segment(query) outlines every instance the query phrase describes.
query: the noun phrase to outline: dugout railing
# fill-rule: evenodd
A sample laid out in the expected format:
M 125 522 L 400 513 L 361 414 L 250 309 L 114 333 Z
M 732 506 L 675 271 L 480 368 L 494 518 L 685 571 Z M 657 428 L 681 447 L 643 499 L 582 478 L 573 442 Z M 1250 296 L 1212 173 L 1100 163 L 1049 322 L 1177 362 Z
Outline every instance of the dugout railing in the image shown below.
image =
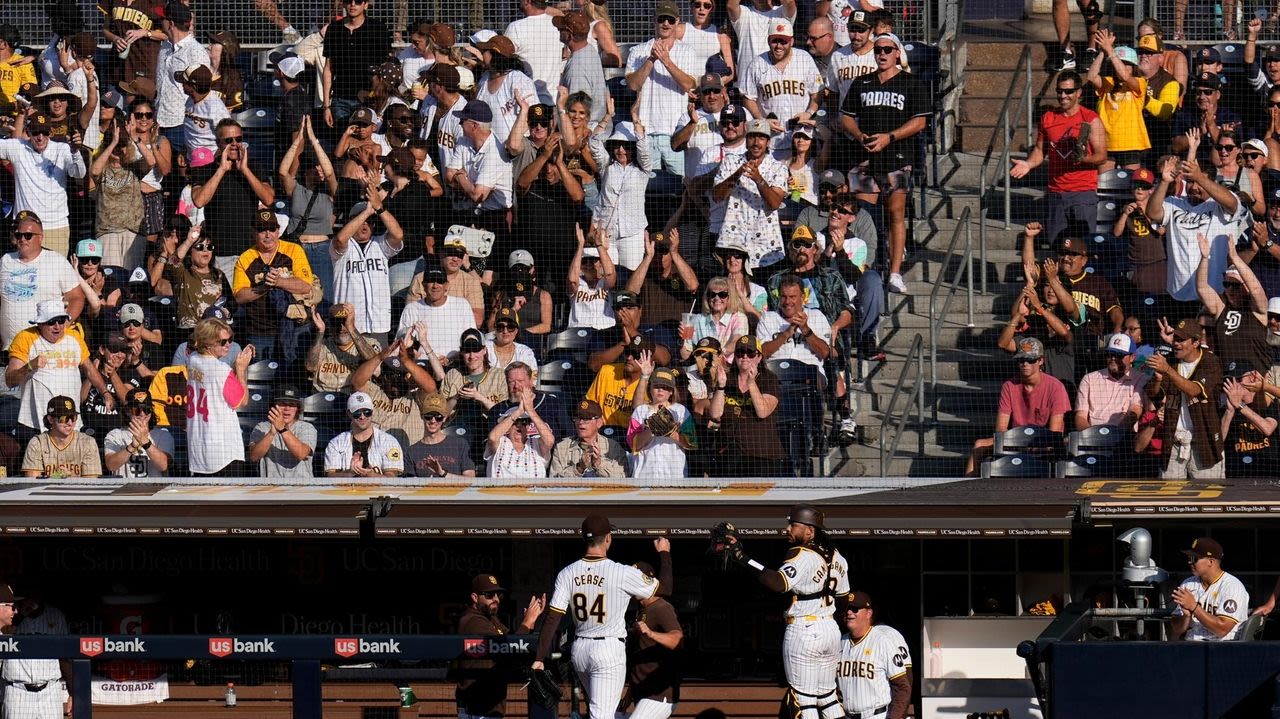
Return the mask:
M 1009 173 L 1013 140 L 1019 128 L 1018 120 L 1022 119 L 1028 145 L 1034 142 L 1034 101 L 1032 86 L 1031 47 L 1024 44 L 1000 110 L 998 114 L 999 122 L 992 132 L 979 172 L 979 225 L 978 254 L 981 271 L 980 288 L 984 295 L 987 291 L 987 238 L 986 227 L 995 196 L 988 198 L 988 190 L 994 190 L 1000 182 L 1004 229 L 1011 229 L 1012 203 L 1012 179 Z M 1018 87 L 1017 79 L 1020 75 L 1024 79 L 1020 101 L 1023 108 L 1017 108 L 1012 104 Z M 991 177 L 992 160 L 998 159 L 995 165 L 996 178 Z M 1025 110 L 1025 115 L 1019 109 Z

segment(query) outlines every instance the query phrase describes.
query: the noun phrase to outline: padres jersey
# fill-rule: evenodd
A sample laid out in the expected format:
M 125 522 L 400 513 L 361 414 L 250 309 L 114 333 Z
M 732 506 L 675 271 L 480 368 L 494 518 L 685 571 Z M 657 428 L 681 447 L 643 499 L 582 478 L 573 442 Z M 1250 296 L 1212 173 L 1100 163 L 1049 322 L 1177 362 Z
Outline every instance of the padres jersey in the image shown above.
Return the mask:
M 753 59 L 744 72 L 741 84 L 743 96 L 758 101 L 762 113 L 774 115 L 783 122 L 798 115 L 808 107 L 812 95 L 816 94 L 822 89 L 822 74 L 810 55 L 802 50 L 794 49 L 784 67 L 776 66 L 767 52 Z M 776 134 L 773 140 L 780 141 L 786 134 Z
M 91 355 L 84 340 L 77 331 L 68 331 L 55 343 L 50 343 L 40 335 L 37 328 L 32 327 L 19 332 L 9 349 L 9 357 L 25 363 L 41 356 L 45 356 L 46 364 L 35 372 L 30 379 L 21 386 L 22 393 L 18 423 L 34 429 L 42 428 L 45 409 L 52 398 L 59 395 L 69 397 L 79 405 L 81 379 L 80 366 Z M 76 425 L 77 429 L 83 426 L 82 418 L 77 417 Z
M 355 324 L 357 331 L 366 334 L 386 333 L 391 330 L 391 294 L 389 282 L 390 258 L 395 256 L 404 247 L 395 248 L 385 236 L 375 236 L 363 245 L 353 238 L 348 241 L 345 253 L 339 255 L 331 242 L 329 252 L 333 267 L 334 298 L 337 303 L 351 303 L 355 309 Z
M 494 138 L 499 145 L 505 144 L 520 111 L 516 96 L 518 92 L 530 105 L 540 103 L 535 85 L 529 76 L 518 70 L 513 70 L 503 76 L 496 90 L 490 90 L 489 83 L 491 76 L 488 72 L 477 82 L 475 99 L 486 103 L 491 107 L 493 116 L 491 127 Z
M 779 570 L 786 583 L 786 591 L 795 595 L 785 615 L 790 618 L 813 616 L 820 618 L 831 618 L 834 614 L 834 596 L 849 593 L 847 562 L 838 551 L 834 551 L 829 565 L 817 551 L 805 546 L 798 546 L 791 549 Z
M 575 633 L 578 638 L 613 638 L 622 639 L 626 637 L 625 614 L 631 598 L 641 600 L 654 596 L 659 582 L 632 566 L 621 564 L 607 558 L 584 557 L 561 570 L 556 579 L 549 609 L 567 615 L 575 622 Z
M 838 91 L 838 102 L 837 107 L 843 107 L 849 89 L 856 80 L 866 75 L 876 72 L 878 67 L 875 61 L 874 50 L 870 47 L 866 53 L 858 54 L 850 44 L 833 52 L 831 56 L 825 79 L 825 83 L 828 88 Z
M 212 356 L 197 353 L 188 358 L 185 408 L 189 467 L 192 472 L 207 474 L 219 471 L 232 462 L 245 460 L 245 447 L 236 411 L 231 406 L 232 402 L 238 403 L 244 391 L 231 368 Z M 179 418 L 171 417 L 171 421 L 176 423 Z
M 1197 619 L 1193 617 L 1185 639 L 1199 641 L 1235 640 L 1243 622 L 1249 617 L 1249 594 L 1240 580 L 1225 571 L 1214 583 L 1206 587 L 1194 575 L 1185 580 L 1179 587 L 1193 592 L 1198 604 L 1209 614 L 1231 619 L 1235 624 L 1228 634 L 1220 638 Z M 1176 607 L 1174 616 L 1182 616 L 1184 613 L 1181 607 Z
M 461 122 L 453 112 L 463 110 L 467 102 L 467 97 L 460 96 L 453 106 L 448 108 L 441 108 L 435 98 L 429 97 L 420 103 L 419 114 L 423 119 L 422 126 L 422 137 L 427 140 L 433 120 L 436 124 L 437 142 L 439 149 L 439 167 L 448 167 L 457 146 L 462 137 Z
M 31 439 L 26 448 L 22 466 L 24 473 L 32 471 L 39 472 L 39 476 L 54 478 L 78 478 L 87 477 L 92 478 L 101 476 L 102 468 L 97 446 L 92 437 L 76 431 L 64 445 L 59 445 L 47 431 Z
M 840 659 L 837 668 L 837 684 L 844 708 L 850 712 L 866 713 L 889 704 L 891 699 L 890 681 L 906 673 L 913 666 L 906 641 L 896 629 L 882 625 L 874 625 L 861 640 L 855 641 L 848 634 L 842 639 Z
M 403 453 L 399 443 L 392 435 L 374 427 L 373 434 L 368 443 L 367 455 L 363 460 L 364 466 L 385 472 L 393 470 L 403 472 L 404 468 Z M 343 472 L 350 469 L 353 456 L 356 449 L 351 432 L 347 431 L 339 435 L 325 447 L 324 470 L 328 472 L 332 471 Z

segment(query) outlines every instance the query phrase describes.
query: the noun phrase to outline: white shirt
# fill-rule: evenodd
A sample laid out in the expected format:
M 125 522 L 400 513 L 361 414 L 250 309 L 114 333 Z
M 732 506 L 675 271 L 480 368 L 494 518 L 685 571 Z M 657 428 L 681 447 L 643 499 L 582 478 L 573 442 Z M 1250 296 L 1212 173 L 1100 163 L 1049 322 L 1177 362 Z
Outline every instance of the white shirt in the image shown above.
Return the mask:
M 605 281 L 602 277 L 592 286 L 580 275 L 575 293 L 570 299 L 570 315 L 568 327 L 572 328 L 581 327 L 596 329 L 607 329 L 616 325 L 616 321 L 610 300 L 610 290 L 605 288 Z
M 401 315 L 398 334 L 402 333 L 419 321 L 425 322 L 428 332 L 428 340 L 433 350 L 441 355 L 451 355 L 459 350 L 461 334 L 467 329 L 476 327 L 474 314 L 470 304 L 464 298 L 448 296 L 443 304 L 437 307 L 429 305 L 424 299 L 406 305 Z
M 686 474 L 686 453 L 675 440 L 668 436 L 659 437 L 655 436 L 642 451 L 630 453 L 631 463 L 631 476 L 638 478 L 684 478 Z M 630 420 L 633 425 L 643 426 L 646 419 L 654 414 L 656 408 L 648 403 L 634 408 Z M 674 403 L 667 407 L 680 427 L 689 416 L 689 411 L 682 404 Z
M 338 255 L 331 240 L 329 252 L 333 265 L 333 287 L 335 302 L 352 304 L 356 310 L 354 322 L 358 331 L 365 334 L 373 334 L 389 332 L 391 328 L 391 295 L 389 281 L 389 259 L 399 253 L 404 246 L 394 247 L 385 235 L 378 235 L 362 245 L 354 239 L 348 240 L 346 253 Z
M 740 84 L 743 96 L 757 102 L 764 116 L 772 114 L 784 123 L 807 109 L 811 98 L 822 89 L 822 75 L 812 58 L 805 50 L 793 49 L 784 66 L 775 65 L 768 52 L 755 57 L 745 69 Z M 771 146 L 776 148 L 786 141 L 787 135 L 778 132 L 771 139 Z
M 626 638 L 625 614 L 631 599 L 644 600 L 655 595 L 659 586 L 657 580 L 646 575 L 634 566 L 622 564 L 604 557 L 584 557 L 567 566 L 557 574 L 549 610 L 568 615 L 574 623 L 576 638 Z
M 402 82 L 399 89 L 403 92 L 408 90 L 418 83 L 422 72 L 435 64 L 434 58 L 423 57 L 413 46 L 407 46 L 397 53 L 396 58 L 400 62 L 402 70 Z
M 245 445 L 237 414 L 224 397 L 224 388 L 229 381 L 237 382 L 230 367 L 211 356 L 197 353 L 190 356 L 187 362 L 187 427 L 189 466 L 191 471 L 206 474 L 217 472 L 233 461 L 243 461 L 245 457 Z
M 723 229 L 723 225 L 731 198 L 727 198 L 723 201 L 716 201 L 710 189 L 706 193 L 710 209 L 709 216 L 709 233 L 714 234 L 720 234 Z M 731 161 L 741 164 L 746 152 L 745 142 L 741 141 L 732 146 L 722 144 L 719 147 L 720 158 L 716 164 L 716 171 L 724 164 Z M 779 225 L 779 239 L 781 234 Z
M 489 476 L 493 478 L 512 478 L 525 479 L 546 477 L 549 461 L 543 458 L 537 448 L 540 438 L 528 436 L 522 449 L 518 451 L 508 436 L 504 435 L 499 438 L 495 452 L 490 453 L 487 447 L 483 456 L 488 465 Z
M 69 144 L 50 140 L 44 152 L 37 152 L 28 140 L 0 139 L 0 159 L 12 162 L 15 181 L 14 211 L 30 210 L 40 216 L 44 230 L 69 228 L 69 210 L 66 191 L 68 177 L 83 178 L 86 174 L 86 168 L 82 154 L 72 151 Z
M 48 300 L 61 299 L 65 293 L 77 287 L 79 283 L 79 276 L 66 259 L 55 252 L 47 249 L 29 263 L 20 260 L 17 252 L 9 252 L 0 257 L 0 340 L 5 348 L 9 347 L 19 332 L 32 326 L 30 322 L 35 319 L 38 302 Z
M 81 364 L 87 359 L 89 350 L 81 338 L 73 333 L 64 333 L 57 343 L 50 343 L 39 334 L 35 327 L 20 334 L 17 344 L 26 345 L 29 340 L 31 345 L 25 347 L 25 360 L 29 362 L 41 356 L 46 358 L 45 366 L 38 369 L 21 387 L 21 399 L 19 415 L 20 424 L 38 430 L 44 430 L 43 420 L 49 401 L 56 396 L 64 396 L 72 399 L 78 410 L 80 406 Z M 15 352 L 11 344 L 11 357 L 22 360 L 22 352 Z M 82 416 L 77 415 L 76 429 L 83 427 Z
M 146 450 L 140 448 L 129 459 L 116 470 L 115 475 L 124 478 L 164 477 L 168 475 L 155 467 Z M 104 457 L 125 450 L 134 440 L 132 433 L 126 428 L 114 428 L 108 433 L 103 442 Z M 174 454 L 174 439 L 165 427 L 153 427 L 150 432 L 151 440 L 157 448 L 172 459 Z
M 559 30 L 554 26 L 552 14 L 543 13 L 515 20 L 508 25 L 503 34 L 514 43 L 518 58 L 526 65 L 526 72 L 533 81 L 540 103 L 555 105 L 556 91 L 564 64 Z
M 748 249 L 748 266 L 753 269 L 780 261 L 785 258 L 778 211 L 768 209 L 756 183 L 743 172 L 728 198 L 720 234 L 721 240 L 737 239 Z M 768 186 L 785 190 L 788 184 L 789 172 L 785 165 L 766 154 L 759 165 L 760 172 Z M 724 181 L 746 162 L 746 153 L 739 155 L 727 155 L 715 178 L 716 185 Z
M 782 6 L 772 8 L 766 13 L 761 13 L 748 3 L 743 3 L 740 7 L 739 19 L 732 23 L 738 39 L 737 69 L 740 74 L 753 58 L 768 50 L 768 40 L 769 26 L 774 20 L 785 17 L 794 22 L 795 14 L 788 15 Z
M 462 137 L 447 166 L 451 169 L 462 169 L 473 185 L 488 187 L 492 190 L 479 207 L 484 210 L 498 210 L 511 208 L 513 204 L 513 165 L 498 145 L 496 132 L 491 132 L 478 150 L 469 139 Z M 454 210 L 467 211 L 477 206 L 469 199 L 459 193 Z
M 4 660 L 0 677 L 6 680 L 27 683 L 39 683 L 49 681 L 57 681 L 62 677 L 59 659 L 28 659 L 14 658 Z M 22 617 L 13 628 L 13 635 L 64 635 L 70 633 L 65 615 L 61 610 L 45 605 L 44 609 L 38 617 Z M 12 691 L 18 688 L 7 690 Z
M 171 128 L 183 124 L 183 116 L 187 98 L 181 85 L 174 78 L 174 74 L 184 71 L 191 64 L 204 64 L 208 66 L 212 64 L 207 51 L 191 33 L 175 44 L 167 40 L 162 41 L 157 61 L 155 81 L 157 91 L 155 108 L 157 113 L 156 122 L 162 128 Z
M 82 68 L 77 68 L 67 76 L 67 86 L 78 98 L 82 107 L 86 104 L 89 98 L 89 86 L 87 74 Z M 86 147 L 95 150 L 102 144 L 103 138 L 102 133 L 99 129 L 99 121 L 101 102 L 99 102 L 93 111 L 87 128 L 83 134 L 83 140 Z M 97 92 L 96 84 L 93 91 Z
M 773 360 L 791 360 L 816 367 L 819 373 L 824 377 L 823 361 L 814 354 L 798 331 L 792 335 L 791 340 L 783 343 L 768 359 Z M 762 343 L 769 342 L 787 330 L 791 325 L 777 311 L 767 311 L 762 314 L 756 329 L 756 335 Z M 821 311 L 805 308 L 810 330 L 829 346 L 831 342 L 831 326 Z
M 838 550 L 834 550 L 829 565 L 817 551 L 806 546 L 794 546 L 789 551 L 786 559 L 778 570 L 786 583 L 785 592 L 797 595 L 784 615 L 791 618 L 814 616 L 820 619 L 829 619 L 835 614 L 834 597 L 848 594 L 849 590 L 847 563 Z M 801 595 L 811 595 L 826 592 L 831 595 L 802 600 Z
M 500 145 L 505 145 L 520 111 L 516 96 L 517 92 L 531 105 L 539 103 L 537 90 L 532 80 L 521 71 L 513 70 L 503 76 L 496 90 L 490 92 L 489 87 L 490 73 L 485 73 L 477 83 L 475 99 L 487 103 L 494 114 L 490 129 Z M 463 141 L 459 135 L 459 145 Z
M 589 146 L 598 166 L 604 168 L 597 183 L 599 190 L 599 200 L 593 214 L 593 222 L 610 233 L 611 240 L 635 236 L 646 229 L 648 221 L 645 211 L 645 193 L 651 174 L 644 169 L 649 165 L 650 153 L 646 136 L 636 143 L 636 158 L 632 158 L 625 166 L 611 160 L 601 139 L 597 136 L 589 140 Z
M 911 668 L 912 662 L 906 640 L 896 629 L 885 625 L 874 625 L 862 639 L 856 641 L 846 634 L 841 641 L 841 654 L 837 669 L 837 685 L 843 705 L 848 713 L 859 713 L 864 715 L 889 704 L 892 698 L 890 680 L 903 675 Z
M 466 97 L 460 95 L 452 107 L 442 109 L 434 98 L 429 96 L 420 103 L 419 114 L 423 119 L 423 128 L 420 134 L 424 140 L 428 137 L 433 119 L 439 115 L 437 135 L 439 150 L 439 165 L 448 168 L 457 146 L 463 139 L 461 122 L 454 113 L 465 108 L 467 101 Z
M 684 29 L 684 37 L 676 44 L 689 50 L 692 56 L 692 66 L 695 71 L 692 75 L 696 81 L 701 75 L 706 73 L 706 66 L 709 59 L 720 52 L 720 41 L 717 27 L 712 23 L 708 29 L 700 29 L 686 22 Z
M 504 369 L 510 364 L 516 362 L 522 362 L 530 367 L 534 376 L 538 375 L 538 362 L 534 351 L 527 345 L 517 342 L 513 343 L 514 353 L 510 361 L 505 363 L 501 362 L 496 352 L 493 339 L 486 339 L 486 348 L 490 366 L 500 370 Z
M 684 151 L 687 181 L 715 171 L 724 159 L 725 153 L 723 149 L 724 140 L 719 130 L 720 112 L 712 113 L 700 108 L 696 111 L 697 117 L 697 124 L 693 134 L 686 143 Z M 676 128 L 676 133 L 685 128 L 691 121 L 686 111 Z M 747 120 L 753 119 L 750 112 L 744 112 Z
M 639 118 L 648 135 L 673 135 L 681 117 L 687 117 L 688 95 L 678 85 L 665 64 L 655 61 L 648 79 L 644 83 L 637 100 L 640 104 Z M 696 79 L 701 75 L 695 56 L 687 45 L 678 42 L 674 44 L 670 52 L 670 57 L 680 70 Z M 651 54 L 655 41 L 651 39 L 632 48 L 628 54 L 625 67 L 627 75 L 638 71 Z
M 1192 576 L 1183 581 L 1180 587 L 1193 593 L 1197 602 L 1207 614 L 1232 619 L 1236 623 L 1225 636 L 1220 637 L 1203 625 L 1199 619 L 1193 617 L 1184 639 L 1196 641 L 1224 641 L 1236 639 L 1242 625 L 1249 617 L 1249 594 L 1240 580 L 1224 571 L 1219 578 L 1206 588 L 1197 577 Z M 1181 606 L 1175 606 L 1174 616 L 1181 616 L 1185 614 Z
M 1247 207 L 1237 202 L 1237 211 L 1229 216 L 1218 203 L 1211 199 L 1194 206 L 1184 198 L 1167 198 L 1163 205 L 1164 217 L 1161 225 L 1167 228 L 1166 238 L 1168 265 L 1168 292 L 1175 299 L 1181 301 L 1198 301 L 1198 296 L 1195 285 L 1196 272 L 1201 256 L 1197 234 L 1205 234 L 1210 240 L 1209 282 L 1217 292 L 1223 293 L 1222 277 L 1227 265 L 1228 243 L 1234 244 L 1237 238 L 1248 229 L 1250 215 Z
M 230 114 L 218 93 L 212 91 L 197 103 L 193 97 L 187 96 L 183 126 L 185 140 L 189 150 L 199 147 L 208 148 L 216 153 L 218 146 L 215 131 L 216 125 L 222 120 L 228 118 Z
M 404 468 L 403 451 L 398 441 L 391 435 L 375 427 L 369 443 L 368 456 L 363 458 L 363 465 L 367 468 L 376 468 L 382 471 L 397 470 L 403 472 Z M 353 439 L 350 431 L 346 431 L 334 438 L 326 447 L 324 461 L 324 472 L 334 471 L 344 472 L 350 469 L 354 453 Z
M 837 88 L 839 101 L 837 107 L 843 107 L 846 96 L 853 82 L 862 76 L 876 72 L 878 67 L 875 61 L 874 48 L 863 54 L 856 53 L 852 45 L 845 45 L 832 53 L 824 82 L 828 88 Z

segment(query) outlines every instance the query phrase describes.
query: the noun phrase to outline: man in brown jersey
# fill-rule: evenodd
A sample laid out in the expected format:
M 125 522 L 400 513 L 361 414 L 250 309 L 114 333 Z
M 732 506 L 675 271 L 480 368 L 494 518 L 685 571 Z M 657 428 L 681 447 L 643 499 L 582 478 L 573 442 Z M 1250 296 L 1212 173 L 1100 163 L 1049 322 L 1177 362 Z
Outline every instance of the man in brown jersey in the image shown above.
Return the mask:
M 683 646 L 684 635 L 676 611 L 669 601 L 655 593 L 651 598 L 639 601 L 640 607 L 635 624 L 631 627 L 629 684 L 629 691 L 624 696 L 622 707 L 635 703 L 627 719 L 668 719 L 679 697 L 680 672 L 679 653 Z M 648 577 L 656 578 L 655 570 L 649 563 L 641 561 L 634 565 Z
M 501 717 L 505 715 L 507 686 L 511 672 L 493 659 L 466 659 L 459 663 L 459 680 L 456 692 L 458 719 L 479 719 L 483 717 Z M 458 619 L 457 634 L 489 636 L 508 634 L 508 629 L 498 616 L 499 605 L 506 591 L 494 575 L 482 574 L 474 577 L 472 581 L 469 606 Z M 516 634 L 529 634 L 546 606 L 545 595 L 531 597 Z

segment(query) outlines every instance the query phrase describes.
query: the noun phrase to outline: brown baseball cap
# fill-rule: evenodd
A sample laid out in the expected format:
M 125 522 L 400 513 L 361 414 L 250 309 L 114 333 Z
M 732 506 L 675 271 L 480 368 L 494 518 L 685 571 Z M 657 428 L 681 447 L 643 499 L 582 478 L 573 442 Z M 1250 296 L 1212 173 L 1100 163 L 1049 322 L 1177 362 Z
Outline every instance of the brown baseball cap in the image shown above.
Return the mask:
M 427 27 L 426 36 L 439 48 L 449 48 L 457 42 L 456 32 L 450 25 L 443 23 L 434 23 Z
M 48 401 L 46 414 L 50 416 L 74 415 L 78 414 L 76 406 L 73 400 L 66 396 L 55 396 Z
M 675 17 L 677 20 L 681 18 L 679 7 L 674 0 L 659 0 L 656 6 L 655 17 L 670 16 Z
M 611 523 L 607 517 L 597 514 L 593 514 L 586 517 L 583 522 L 581 528 L 583 539 L 595 539 L 611 533 L 615 528 Z
M 582 400 L 575 406 L 574 415 L 574 419 L 597 419 L 603 417 L 603 412 L 599 403 L 593 400 Z
M 183 71 L 175 72 L 173 76 L 176 82 L 183 84 L 189 84 L 199 89 L 208 88 L 218 78 L 208 66 L 203 64 L 191 64 Z
M 279 224 L 273 211 L 269 209 L 264 208 L 256 211 L 252 223 L 253 230 L 279 230 Z
M 353 125 L 373 125 L 375 117 L 373 111 L 367 107 L 358 107 L 350 116 L 349 123 Z
M 25 126 L 25 131 L 29 134 L 33 134 L 42 133 L 46 134 L 52 129 L 47 116 L 41 114 L 37 114 L 29 118 Z
M 224 47 L 225 51 L 230 53 L 234 56 L 240 52 L 240 44 L 237 36 L 232 32 L 228 30 L 220 30 L 206 34 L 206 38 L 207 42 L 220 44 Z
M 484 574 L 474 576 L 471 586 L 471 591 L 478 594 L 493 591 L 507 591 L 501 585 L 498 580 L 494 575 Z
M 1184 554 L 1191 558 L 1200 558 L 1209 557 L 1221 560 L 1224 554 L 1221 544 L 1212 538 L 1208 537 L 1202 537 L 1193 541 L 1189 549 L 1182 550 Z
M 12 604 L 19 600 L 23 599 L 23 597 L 17 596 L 14 593 L 10 585 L 6 584 L 0 584 L 0 604 Z
M 872 608 L 872 601 L 870 597 L 867 593 L 859 591 L 852 591 L 846 596 L 847 608 L 857 610 L 865 608 Z
M 552 18 L 555 28 L 569 32 L 572 36 L 578 39 L 584 39 L 589 35 L 590 29 L 590 21 L 584 13 L 575 11 Z
M 156 87 L 154 81 L 149 78 L 138 76 L 126 81 L 119 83 L 118 87 L 127 95 L 153 98 L 156 93 Z
M 438 83 L 450 91 L 455 91 L 459 88 L 460 78 L 457 66 L 445 63 L 437 62 L 422 72 L 420 76 L 424 81 Z
M 655 388 L 662 387 L 674 391 L 676 387 L 676 375 L 672 370 L 665 368 L 654 370 L 650 379 L 649 384 L 651 388 Z
M 420 406 L 422 414 L 437 413 L 447 416 L 449 415 L 447 403 L 443 396 L 437 393 L 434 393 L 422 398 Z
M 487 41 L 479 43 L 476 47 L 481 50 L 488 50 L 509 58 L 516 57 L 516 49 L 513 42 L 507 37 L 503 35 L 496 35 Z
M 91 33 L 85 32 L 79 32 L 67 38 L 67 43 L 77 57 L 88 58 L 93 56 L 97 49 L 94 37 Z
M 381 157 L 384 163 L 393 168 L 398 175 L 405 176 L 409 176 L 416 171 L 418 164 L 417 159 L 413 152 L 406 147 L 393 148 L 387 155 Z
M 1173 329 L 1174 338 L 1180 337 L 1184 339 L 1199 340 L 1203 337 L 1203 329 L 1197 320 L 1193 318 L 1189 319 L 1185 318 L 1180 320 Z

